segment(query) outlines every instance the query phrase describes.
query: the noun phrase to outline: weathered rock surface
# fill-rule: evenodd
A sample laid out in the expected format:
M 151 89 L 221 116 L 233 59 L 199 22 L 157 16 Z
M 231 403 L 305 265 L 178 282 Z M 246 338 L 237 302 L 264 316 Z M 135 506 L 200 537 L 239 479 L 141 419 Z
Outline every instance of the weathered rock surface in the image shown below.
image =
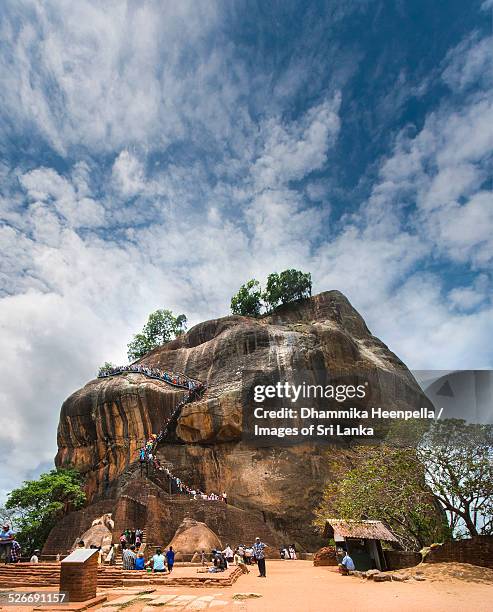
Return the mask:
M 205 523 L 189 518 L 185 518 L 178 528 L 169 544 L 175 552 L 175 557 L 177 561 L 181 560 L 184 555 L 192 555 L 203 550 L 208 553 L 214 549 L 222 550 L 223 546 L 219 538 Z
M 112 541 L 112 533 L 108 527 L 101 524 L 91 526 L 91 527 L 83 533 L 80 538 L 84 543 L 86 548 L 91 548 L 92 546 L 101 547 L 103 552 L 107 553 L 111 547 Z M 72 548 L 76 548 L 79 538 L 73 542 Z
M 319 501 L 323 485 L 329 474 L 326 447 L 321 443 L 305 443 L 294 446 L 259 447 L 241 438 L 251 387 L 257 380 L 299 382 L 308 375 L 312 383 L 327 382 L 327 372 L 332 376 L 355 374 L 369 381 L 373 405 L 402 410 L 430 405 L 405 365 L 378 339 L 369 332 L 362 318 L 339 291 L 330 291 L 280 309 L 260 319 L 232 316 L 201 323 L 174 341 L 149 353 L 141 360 L 143 364 L 189 375 L 207 383 L 208 389 L 202 400 L 185 406 L 180 415 L 173 438 L 159 447 L 159 459 L 185 482 L 209 492 L 227 491 L 230 504 L 260 516 L 278 534 L 285 534 L 285 542 L 293 542 L 313 550 L 322 543 L 311 527 L 313 509 Z M 127 482 L 126 469 L 135 461 L 137 448 L 151 433 L 159 431 L 164 420 L 185 395 L 182 391 L 138 374 L 129 374 L 94 380 L 68 398 L 62 406 L 58 431 L 57 466 L 72 464 L 85 475 L 89 500 L 117 499 L 121 492 L 121 482 Z

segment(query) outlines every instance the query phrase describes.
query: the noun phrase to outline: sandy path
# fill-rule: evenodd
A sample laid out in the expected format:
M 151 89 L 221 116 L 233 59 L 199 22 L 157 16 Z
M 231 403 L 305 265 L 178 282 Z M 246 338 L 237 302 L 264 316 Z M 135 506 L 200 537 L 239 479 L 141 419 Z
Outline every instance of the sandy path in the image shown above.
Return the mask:
M 252 571 L 249 575 L 241 577 L 231 590 L 235 592 L 253 591 L 264 595 L 261 599 L 244 601 L 240 606 L 234 608 L 243 612 L 300 610 L 304 612 L 321 612 L 338 609 L 350 612 L 493 612 L 493 585 L 453 580 L 438 582 L 392 582 L 376 583 L 352 577 L 342 577 L 333 567 L 313 567 L 312 563 L 307 561 L 268 562 L 266 579 L 258 578 L 256 572 Z

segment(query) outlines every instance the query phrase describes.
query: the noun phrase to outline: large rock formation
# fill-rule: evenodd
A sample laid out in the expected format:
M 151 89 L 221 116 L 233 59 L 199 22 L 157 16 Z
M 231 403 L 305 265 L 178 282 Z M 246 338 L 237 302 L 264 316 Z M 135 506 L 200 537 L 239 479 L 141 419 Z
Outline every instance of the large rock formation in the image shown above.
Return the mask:
M 326 381 L 329 371 L 331 377 L 356 374 L 370 382 L 373 404 L 388 408 L 415 408 L 430 405 L 406 366 L 378 339 L 370 333 L 362 318 L 339 291 L 330 291 L 281 308 L 270 315 L 257 319 L 234 316 L 208 321 L 195 326 L 186 334 L 146 355 L 139 363 L 175 372 L 181 372 L 207 383 L 207 391 L 201 400 L 183 407 L 172 436 L 158 450 L 159 459 L 184 481 L 209 492 L 227 491 L 230 503 L 239 511 L 247 512 L 255 525 L 268 527 L 272 543 L 295 542 L 312 550 L 322 543 L 311 526 L 314 508 L 319 501 L 323 484 L 329 475 L 327 447 L 318 442 L 274 447 L 262 447 L 241 438 L 252 385 L 258 380 L 298 382 L 308 375 L 312 382 Z M 134 465 L 139 444 L 152 433 L 160 430 L 164 418 L 169 417 L 186 392 L 139 374 L 130 373 L 107 379 L 92 380 L 63 403 L 59 424 L 57 466 L 73 464 L 84 474 L 89 501 L 100 505 L 103 500 L 114 500 L 116 505 L 110 506 L 116 522 L 123 493 L 147 507 L 145 520 L 150 521 L 148 495 L 155 496 L 161 509 L 168 504 L 166 484 L 153 477 L 141 479 Z M 190 508 L 185 514 L 211 525 L 202 511 L 202 519 Z M 226 534 L 232 545 L 245 537 Z

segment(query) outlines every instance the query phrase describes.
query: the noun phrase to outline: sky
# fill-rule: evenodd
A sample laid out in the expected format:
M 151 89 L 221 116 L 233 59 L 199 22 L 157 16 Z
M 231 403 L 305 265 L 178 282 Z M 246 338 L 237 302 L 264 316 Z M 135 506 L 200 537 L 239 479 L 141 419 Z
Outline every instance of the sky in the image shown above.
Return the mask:
M 4 420 L 0 433 L 0 495 L 53 465 L 60 405 L 67 396 L 92 378 L 102 362 L 125 363 L 127 341 L 143 326 L 149 313 L 160 307 L 187 314 L 190 324 L 228 314 L 230 299 L 244 281 L 292 267 L 313 273 L 313 292 L 340 289 L 364 317 L 370 329 L 413 369 L 447 370 L 493 367 L 492 277 L 493 239 L 492 157 L 493 145 L 493 0 L 379 1 L 373 0 L 205 2 L 4 0 L 0 5 L 0 337 L 3 358 L 0 403 Z

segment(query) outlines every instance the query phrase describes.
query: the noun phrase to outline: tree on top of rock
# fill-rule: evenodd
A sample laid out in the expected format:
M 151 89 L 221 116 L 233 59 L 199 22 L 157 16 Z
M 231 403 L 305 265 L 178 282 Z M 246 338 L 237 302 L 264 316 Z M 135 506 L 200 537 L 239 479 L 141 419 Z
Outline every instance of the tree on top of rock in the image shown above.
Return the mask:
M 254 279 L 250 280 L 242 286 L 236 295 L 231 299 L 231 309 L 233 314 L 256 317 L 260 315 L 263 306 L 262 299 L 265 303 L 266 310 L 274 309 L 278 306 L 310 297 L 312 288 L 311 274 L 293 269 L 289 269 L 279 273 L 272 273 L 268 276 L 266 290 L 262 293 L 260 285 L 258 281 Z
M 245 316 L 251 316 L 255 317 L 259 315 L 262 307 L 262 301 L 261 303 L 262 294 L 259 282 L 255 279 L 251 279 L 246 284 L 242 285 L 239 291 L 231 300 L 231 309 L 233 314 Z
M 187 318 L 183 313 L 175 317 L 171 311 L 166 309 L 159 309 L 149 315 L 148 320 L 141 333 L 136 334 L 128 345 L 128 355 L 129 361 L 134 361 L 142 357 L 150 351 L 172 340 L 183 333 L 186 329 Z
M 293 269 L 289 269 L 279 273 L 273 273 L 268 276 L 266 289 L 263 295 L 265 302 L 273 309 L 281 304 L 285 304 L 302 299 L 310 297 L 312 288 L 311 274 Z

